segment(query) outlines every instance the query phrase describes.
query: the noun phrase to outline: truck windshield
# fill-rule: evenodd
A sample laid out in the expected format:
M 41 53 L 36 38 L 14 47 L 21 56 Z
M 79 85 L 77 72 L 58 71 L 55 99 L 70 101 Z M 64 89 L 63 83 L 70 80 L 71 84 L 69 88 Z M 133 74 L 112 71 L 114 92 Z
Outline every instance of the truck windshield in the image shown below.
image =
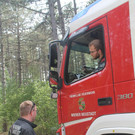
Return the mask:
M 98 41 L 96 42 L 101 41 L 102 47 L 103 48 L 102 50 L 103 56 L 101 57 L 105 58 L 104 52 L 103 33 L 103 28 L 100 26 L 87 32 L 83 35 L 77 38 L 70 43 L 68 51 L 69 51 L 67 58 L 68 57 L 66 65 L 67 65 L 65 71 L 65 79 L 66 83 L 70 83 L 75 82 L 86 77 L 95 73 L 103 69 L 105 65 L 105 61 L 99 68 L 99 64 L 101 60 L 100 58 L 99 60 L 99 49 L 91 50 L 89 45 L 91 41 L 95 40 Z M 97 58 L 96 56 L 97 54 Z

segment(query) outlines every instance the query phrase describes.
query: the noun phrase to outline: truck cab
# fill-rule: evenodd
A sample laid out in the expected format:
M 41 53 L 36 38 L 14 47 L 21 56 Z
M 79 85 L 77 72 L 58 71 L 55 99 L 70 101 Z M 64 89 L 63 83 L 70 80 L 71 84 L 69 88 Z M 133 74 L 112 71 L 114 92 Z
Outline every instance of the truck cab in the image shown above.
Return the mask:
M 86 8 L 74 17 L 69 25 L 69 29 L 64 38 L 60 41 L 52 41 L 49 45 L 50 50 L 49 83 L 53 90 L 52 97 L 57 98 L 58 110 L 58 116 L 59 124 L 61 124 L 61 128 L 57 131 L 57 135 L 134 135 L 135 133 L 135 88 L 135 7 L 135 0 L 115 0 L 111 1 L 103 0 L 98 0 Z M 93 51 L 90 48 L 90 43 L 95 40 L 100 41 L 101 48 Z M 101 66 L 101 60 L 99 56 L 102 51 L 103 56 L 102 59 L 103 61 Z M 94 54 L 97 56 L 94 59 Z

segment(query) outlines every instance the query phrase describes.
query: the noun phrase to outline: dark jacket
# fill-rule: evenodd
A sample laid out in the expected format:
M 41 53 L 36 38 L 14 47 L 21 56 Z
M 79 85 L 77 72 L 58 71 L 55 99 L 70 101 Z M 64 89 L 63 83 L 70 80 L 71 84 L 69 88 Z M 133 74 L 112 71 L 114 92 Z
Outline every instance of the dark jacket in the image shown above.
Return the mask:
M 36 125 L 25 119 L 21 118 L 19 118 L 12 126 L 9 131 L 9 134 L 7 135 L 36 135 L 33 129 L 34 128 L 37 126 L 38 125 Z
M 97 68 L 85 67 L 84 68 L 84 73 L 88 73 L 86 74 L 91 73 L 95 73 L 101 71 L 105 66 L 105 62 L 106 64 L 104 56 L 98 63 L 98 67 Z
M 99 62 L 98 64 L 98 68 L 103 69 L 105 66 L 105 58 L 103 57 Z

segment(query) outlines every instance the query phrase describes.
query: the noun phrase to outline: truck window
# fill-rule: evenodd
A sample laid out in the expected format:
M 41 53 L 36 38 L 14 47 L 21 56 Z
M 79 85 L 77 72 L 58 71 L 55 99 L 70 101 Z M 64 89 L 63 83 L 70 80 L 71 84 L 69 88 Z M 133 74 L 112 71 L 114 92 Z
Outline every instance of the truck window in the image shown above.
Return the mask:
M 102 26 L 98 26 L 98 27 L 92 29 L 88 31 L 84 34 L 80 36 L 79 36 L 71 42 L 70 43 L 68 51 L 67 62 L 65 68 L 65 79 L 66 83 L 72 83 L 77 81 L 86 77 L 94 74 L 102 70 L 105 66 L 105 56 L 104 37 L 103 28 Z

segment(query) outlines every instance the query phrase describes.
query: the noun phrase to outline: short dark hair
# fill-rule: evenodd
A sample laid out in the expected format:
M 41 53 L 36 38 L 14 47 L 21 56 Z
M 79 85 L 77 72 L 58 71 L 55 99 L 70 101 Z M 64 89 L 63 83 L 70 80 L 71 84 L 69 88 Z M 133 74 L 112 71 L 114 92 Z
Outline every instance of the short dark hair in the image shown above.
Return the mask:
M 88 46 L 89 46 L 89 47 L 93 45 L 98 52 L 99 48 L 103 53 L 103 47 L 101 41 L 99 39 L 95 39 L 91 41 Z

